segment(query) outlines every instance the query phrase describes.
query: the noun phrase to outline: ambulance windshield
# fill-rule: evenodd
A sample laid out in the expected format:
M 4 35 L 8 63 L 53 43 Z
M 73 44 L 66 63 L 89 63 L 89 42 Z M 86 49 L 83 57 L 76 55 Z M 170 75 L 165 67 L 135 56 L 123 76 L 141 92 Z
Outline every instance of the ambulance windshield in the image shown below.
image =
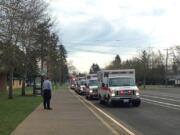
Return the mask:
M 109 87 L 113 87 L 114 85 L 114 87 L 119 86 L 135 86 L 135 80 L 132 78 L 110 78 L 109 81 Z
M 97 80 L 89 80 L 89 86 L 97 86 L 98 84 Z

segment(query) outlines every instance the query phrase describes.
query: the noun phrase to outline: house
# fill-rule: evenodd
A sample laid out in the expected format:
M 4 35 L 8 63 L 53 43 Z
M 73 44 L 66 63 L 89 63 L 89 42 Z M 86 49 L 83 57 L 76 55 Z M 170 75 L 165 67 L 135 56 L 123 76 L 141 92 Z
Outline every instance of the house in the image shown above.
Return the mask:
M 177 75 L 175 79 L 175 84 L 176 86 L 180 86 L 180 75 Z
M 7 74 L 4 73 L 0 73 L 0 91 L 3 91 L 7 90 L 8 86 Z M 22 82 L 23 82 L 21 78 L 13 78 L 13 89 L 20 88 L 22 88 Z
M 22 88 L 22 84 L 23 80 L 20 78 L 13 78 L 13 89 L 20 88 Z

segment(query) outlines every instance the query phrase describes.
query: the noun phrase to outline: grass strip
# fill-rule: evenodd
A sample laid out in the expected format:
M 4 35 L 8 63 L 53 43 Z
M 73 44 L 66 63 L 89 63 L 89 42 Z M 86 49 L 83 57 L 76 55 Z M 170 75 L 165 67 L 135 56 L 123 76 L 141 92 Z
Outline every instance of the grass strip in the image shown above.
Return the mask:
M 19 124 L 35 109 L 42 101 L 42 100 L 41 96 L 33 96 L 27 93 L 32 93 L 32 92 L 31 88 L 27 88 L 27 90 L 26 92 L 28 96 L 19 96 L 21 95 L 21 91 L 20 89 L 14 90 L 13 95 L 13 99 L 8 99 L 8 94 L 6 93 L 0 93 L 0 135 L 9 135 L 18 125 Z

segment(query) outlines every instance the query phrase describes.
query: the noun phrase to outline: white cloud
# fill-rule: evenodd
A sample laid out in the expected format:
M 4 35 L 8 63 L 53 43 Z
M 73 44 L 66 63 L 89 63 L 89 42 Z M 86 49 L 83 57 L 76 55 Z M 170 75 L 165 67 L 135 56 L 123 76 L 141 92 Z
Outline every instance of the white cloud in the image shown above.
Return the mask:
M 104 54 L 100 54 L 85 52 L 78 52 L 77 54 L 72 57 L 70 57 L 68 58 L 69 62 L 71 60 L 73 60 L 73 64 L 77 67 L 76 68 L 82 72 L 89 72 L 89 70 L 91 66 L 93 63 L 97 63 L 100 67 L 104 67 L 106 65 L 112 60 L 113 60 L 114 55 Z
M 180 31 L 180 15 L 179 17 L 180 9 L 180 0 L 110 0 L 45 0 L 50 2 L 50 6 L 49 10 L 52 15 L 56 17 L 60 24 L 62 36 L 62 40 L 64 41 L 64 44 L 69 52 L 69 59 L 74 60 L 74 65 L 83 70 L 89 71 L 89 66 L 93 63 L 98 63 L 102 66 L 107 63 L 113 58 L 114 54 L 119 53 L 122 58 L 125 59 L 130 57 L 134 55 L 138 49 L 144 49 L 150 46 L 162 49 L 170 46 L 176 44 L 180 44 L 180 37 L 179 39 Z M 89 49 L 91 53 L 87 53 Z M 107 54 L 103 54 L 104 51 Z M 78 62 L 80 58 L 81 62 Z

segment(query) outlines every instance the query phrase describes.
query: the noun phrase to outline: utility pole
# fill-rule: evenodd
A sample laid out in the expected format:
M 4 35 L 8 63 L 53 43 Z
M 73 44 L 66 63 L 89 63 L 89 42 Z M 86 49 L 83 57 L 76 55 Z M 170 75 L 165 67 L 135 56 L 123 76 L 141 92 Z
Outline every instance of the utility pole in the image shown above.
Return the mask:
M 165 49 L 166 51 L 166 57 L 165 70 L 165 84 L 167 88 L 168 82 L 167 78 L 168 68 L 168 61 L 169 53 L 169 49 Z

